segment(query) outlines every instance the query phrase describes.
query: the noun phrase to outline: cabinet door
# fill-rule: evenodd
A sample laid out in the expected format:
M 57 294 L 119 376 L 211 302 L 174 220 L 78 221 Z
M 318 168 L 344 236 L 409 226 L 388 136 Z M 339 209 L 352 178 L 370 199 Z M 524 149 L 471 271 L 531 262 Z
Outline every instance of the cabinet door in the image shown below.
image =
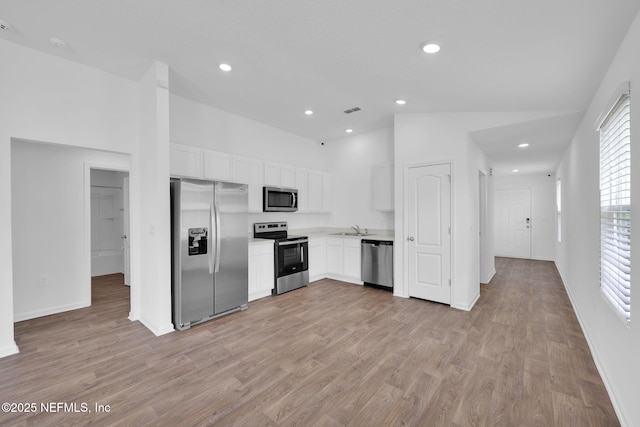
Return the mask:
M 263 165 L 261 161 L 255 160 L 248 160 L 248 199 L 249 197 L 248 207 L 249 212 L 263 212 L 263 207 L 262 199 L 263 197 Z
M 258 245 L 249 245 L 249 269 L 248 273 L 249 301 L 264 297 L 270 295 L 274 285 L 274 263 L 273 244 L 264 244 Z
M 233 156 L 232 163 L 232 182 L 237 183 L 249 184 L 249 159 L 237 156 Z
M 298 212 L 306 212 L 309 210 L 308 205 L 309 207 L 308 174 L 308 169 L 296 168 L 295 171 L 295 187 L 298 191 Z
M 326 258 L 327 266 L 327 272 L 338 275 L 343 275 L 343 264 L 344 260 L 342 238 L 329 237 L 327 240 L 327 254 Z
M 323 195 L 322 191 L 323 185 L 323 177 L 322 172 L 316 171 L 308 171 L 308 212 L 321 212 L 323 203 Z
M 322 212 L 331 212 L 333 207 L 333 178 L 332 174 L 328 173 L 323 173 L 322 176 L 323 181 L 322 188 Z
M 184 177 L 201 178 L 203 162 L 202 157 L 202 149 L 179 144 L 171 143 L 170 148 L 170 172 L 171 176 Z
M 232 181 L 231 164 L 231 156 L 227 154 L 206 150 L 204 152 L 204 177 L 207 179 L 227 181 Z
M 361 251 L 359 246 L 345 246 L 343 249 L 344 253 L 343 254 L 344 258 L 343 273 L 346 276 L 357 280 L 361 280 Z
M 297 188 L 295 178 L 296 178 L 295 169 L 294 167 L 286 165 L 280 165 L 280 186 L 287 188 Z
M 309 238 L 309 272 L 310 280 L 313 281 L 326 277 L 326 244 L 324 238 Z
M 276 163 L 268 162 L 264 162 L 264 186 L 271 186 L 280 187 L 281 185 L 280 169 L 280 165 Z

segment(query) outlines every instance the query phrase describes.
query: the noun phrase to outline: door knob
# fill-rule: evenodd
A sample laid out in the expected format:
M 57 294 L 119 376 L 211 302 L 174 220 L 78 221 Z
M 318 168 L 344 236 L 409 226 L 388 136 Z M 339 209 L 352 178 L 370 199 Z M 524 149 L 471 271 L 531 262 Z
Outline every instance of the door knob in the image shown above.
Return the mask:
M 407 240 L 410 241 L 414 241 L 414 237 L 408 237 Z
M 125 234 L 120 237 L 123 239 L 127 239 L 127 235 Z

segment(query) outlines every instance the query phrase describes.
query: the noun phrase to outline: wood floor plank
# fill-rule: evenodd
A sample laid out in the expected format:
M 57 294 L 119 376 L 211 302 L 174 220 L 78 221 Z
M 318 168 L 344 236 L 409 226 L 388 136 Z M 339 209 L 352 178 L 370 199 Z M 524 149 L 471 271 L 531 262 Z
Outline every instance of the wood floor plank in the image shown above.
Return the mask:
M 318 426 L 505 426 L 620 425 L 553 263 L 549 262 L 496 258 L 496 274 L 490 284 L 481 286 L 481 297 L 470 313 L 422 300 L 397 298 L 385 291 L 326 279 L 289 293 L 252 302 L 248 309 L 183 331 L 156 337 L 139 323 L 129 321 L 129 288 L 122 284 L 122 275 L 103 276 L 92 281 L 92 307 L 15 323 L 15 337 L 21 353 L 0 359 L 0 402 L 64 402 L 110 405 L 110 412 L 0 413 L 0 425 L 81 425 Z

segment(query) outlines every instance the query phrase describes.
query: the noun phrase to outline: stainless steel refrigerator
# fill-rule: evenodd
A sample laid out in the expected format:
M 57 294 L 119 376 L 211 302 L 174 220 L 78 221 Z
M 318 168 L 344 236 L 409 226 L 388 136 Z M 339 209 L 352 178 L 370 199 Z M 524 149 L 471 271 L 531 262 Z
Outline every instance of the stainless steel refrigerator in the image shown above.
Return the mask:
M 171 179 L 171 202 L 173 323 L 178 330 L 187 329 L 196 324 L 230 313 L 247 308 L 248 296 L 248 200 L 247 185 L 243 184 L 186 179 Z

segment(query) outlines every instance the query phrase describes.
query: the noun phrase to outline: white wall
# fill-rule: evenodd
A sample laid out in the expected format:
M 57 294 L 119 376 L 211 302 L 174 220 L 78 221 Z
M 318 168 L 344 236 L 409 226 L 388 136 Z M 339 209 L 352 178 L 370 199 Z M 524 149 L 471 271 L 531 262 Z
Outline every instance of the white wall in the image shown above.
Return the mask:
M 478 228 L 479 224 L 479 170 L 488 175 L 489 161 L 470 136 L 469 132 L 517 123 L 555 114 L 542 112 L 523 112 L 519 113 L 443 113 L 421 114 L 396 114 L 394 123 L 395 131 L 394 161 L 395 167 L 395 238 L 394 257 L 395 283 L 401 284 L 395 292 L 401 296 L 409 296 L 403 275 L 404 255 L 406 251 L 403 194 L 405 168 L 409 165 L 435 163 L 452 163 L 452 284 L 451 305 L 458 308 L 470 309 L 479 296 L 480 264 Z M 483 265 L 482 271 L 493 271 L 493 231 L 488 220 L 488 241 L 482 259 L 489 265 Z M 487 182 L 489 196 L 493 195 L 493 181 L 490 176 Z M 490 197 L 487 205 L 492 206 L 493 202 Z M 488 217 L 492 218 L 491 208 Z
M 129 157 L 125 155 L 58 145 L 33 143 L 24 141 L 13 141 L 11 151 L 12 173 L 12 214 L 14 301 L 14 320 L 18 321 L 82 307 L 90 306 L 90 274 L 86 271 L 91 249 L 84 243 L 89 224 L 85 224 L 85 167 L 86 163 L 119 165 L 124 169 L 129 169 Z
M 142 226 L 147 224 L 140 211 L 144 205 L 150 211 L 161 211 L 168 197 L 168 186 L 165 194 L 149 191 L 149 187 L 160 183 L 157 174 L 150 185 L 144 186 L 146 176 L 151 172 L 141 166 L 146 162 L 159 160 L 156 156 L 147 156 L 145 151 L 138 150 L 139 135 L 142 135 L 139 108 L 141 101 L 152 97 L 152 114 L 168 128 L 168 100 L 164 102 L 166 113 L 159 109 L 153 91 L 148 95 L 139 90 L 140 84 L 0 39 L 0 55 L 10 67 L 0 67 L 0 79 L 3 83 L 0 101 L 0 199 L 4 201 L 0 205 L 0 257 L 0 357 L 17 352 L 13 333 L 14 311 L 14 275 L 20 278 L 23 273 L 12 268 L 27 265 L 20 259 L 13 261 L 11 165 L 11 140 L 38 141 L 104 151 L 123 153 L 131 157 L 131 190 L 132 274 L 132 319 L 136 319 L 158 292 L 163 294 L 161 305 L 170 297 L 170 289 L 160 288 L 164 283 L 149 286 L 143 291 L 150 294 L 149 299 L 140 291 L 141 285 L 149 276 L 144 276 L 145 270 L 154 271 L 158 265 L 165 265 L 167 260 L 149 262 L 142 267 L 141 256 L 150 244 L 153 249 L 168 244 L 169 235 L 158 245 L 143 238 Z M 155 310 L 149 321 L 155 333 L 166 331 L 166 318 L 170 319 L 170 308 L 164 316 Z M 78 246 L 87 245 L 89 239 L 87 234 L 69 245 Z M 167 145 L 166 176 L 163 182 L 168 180 L 168 149 Z M 14 217 L 24 214 L 14 211 Z M 168 129 L 165 138 L 168 145 Z M 73 270 L 70 275 L 79 273 Z
M 394 228 L 394 212 L 382 212 L 373 210 L 373 193 L 377 190 L 372 187 L 372 169 L 374 165 L 387 162 L 393 162 L 393 127 L 379 130 L 332 141 L 325 143 L 325 151 L 330 165 L 328 169 L 333 173 L 334 187 L 334 194 L 333 209 L 329 225 L 335 227 L 349 227 L 357 224 L 362 228 L 390 230 Z
M 394 156 L 395 178 L 395 238 L 394 257 L 395 283 L 401 284 L 395 292 L 400 296 L 408 296 L 408 287 L 404 277 L 404 257 L 407 250 L 405 239 L 406 228 L 404 206 L 404 173 L 407 166 L 440 162 L 452 164 L 452 275 L 451 306 L 463 309 L 470 309 L 479 297 L 480 288 L 479 284 L 480 280 L 478 227 L 479 223 L 479 170 L 488 174 L 489 165 L 486 158 L 469 135 L 471 131 L 510 121 L 508 115 L 481 113 L 443 113 L 441 114 L 396 114 L 395 119 L 395 143 Z
M 175 95 L 171 95 L 170 136 L 171 142 L 203 148 L 227 153 L 314 169 L 325 170 L 325 157 L 323 148 L 319 143 L 284 131 L 256 121 L 228 113 Z
M 562 242 L 556 245 L 556 263 L 589 343 L 596 362 L 623 426 L 640 426 L 640 406 L 638 402 L 640 375 L 640 296 L 640 252 L 638 235 L 634 231 L 631 253 L 632 274 L 631 279 L 631 326 L 625 325 L 601 295 L 599 285 L 599 136 L 595 129 L 595 122 L 619 84 L 625 81 L 631 81 L 632 88 L 640 85 L 640 14 L 635 20 L 594 97 L 556 173 L 562 183 Z M 640 218 L 640 157 L 635 149 L 640 121 L 640 109 L 633 107 L 638 99 L 638 93 L 632 92 L 631 126 L 633 160 L 631 173 L 632 209 L 632 218 Z
M 4 41 L 0 39 L 0 54 L 9 67 L 0 67 L 0 79 L 3 83 L 0 103 L 0 185 L 0 233 L 3 237 L 0 241 L 0 356 L 17 351 L 13 336 L 14 311 L 13 306 L 13 277 L 11 205 L 11 157 L 10 150 L 12 137 L 36 141 L 42 141 L 127 153 L 136 142 L 137 120 L 135 83 Z
M 314 141 L 284 131 L 262 123 L 236 115 L 171 94 L 170 134 L 171 142 L 198 147 L 230 154 L 318 170 L 327 170 L 325 163 L 327 157 L 325 147 Z M 330 214 L 292 213 L 250 213 L 249 218 L 248 231 L 252 231 L 251 226 L 255 222 L 278 221 L 288 221 L 289 229 L 323 227 L 328 224 Z
M 495 191 L 527 188 L 531 190 L 531 259 L 553 261 L 555 257 L 556 225 L 555 175 L 542 174 L 527 174 L 523 175 L 515 174 L 507 176 L 493 176 Z

